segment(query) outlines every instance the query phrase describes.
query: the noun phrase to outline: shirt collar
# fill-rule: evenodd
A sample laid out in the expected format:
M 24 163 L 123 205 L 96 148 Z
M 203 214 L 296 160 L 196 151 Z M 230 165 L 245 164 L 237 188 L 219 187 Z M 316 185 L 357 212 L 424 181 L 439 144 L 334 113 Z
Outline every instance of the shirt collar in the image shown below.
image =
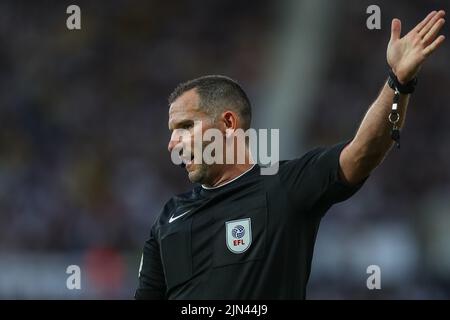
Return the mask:
M 218 189 L 227 185 L 235 181 L 243 176 L 247 173 L 251 171 L 256 165 L 255 163 L 254 165 L 244 172 L 231 180 L 224 183 L 218 186 L 212 187 L 208 187 L 204 185 L 201 185 L 202 188 L 206 190 L 213 190 Z

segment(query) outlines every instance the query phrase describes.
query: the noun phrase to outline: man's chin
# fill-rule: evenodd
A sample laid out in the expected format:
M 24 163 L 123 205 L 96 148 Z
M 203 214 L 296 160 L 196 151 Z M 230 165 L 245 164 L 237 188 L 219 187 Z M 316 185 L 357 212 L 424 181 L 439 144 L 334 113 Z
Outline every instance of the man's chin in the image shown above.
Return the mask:
M 188 177 L 190 181 L 190 182 L 195 183 L 197 183 L 197 178 L 195 174 L 195 172 L 188 172 Z
M 189 180 L 193 183 L 195 183 L 199 182 L 200 178 L 201 178 L 199 172 L 198 168 L 196 168 L 190 167 L 188 171 L 188 176 Z
M 189 180 L 193 183 L 204 183 L 204 181 L 206 177 L 206 168 L 202 167 L 203 166 L 195 165 L 196 164 L 192 165 L 188 170 L 188 176 Z

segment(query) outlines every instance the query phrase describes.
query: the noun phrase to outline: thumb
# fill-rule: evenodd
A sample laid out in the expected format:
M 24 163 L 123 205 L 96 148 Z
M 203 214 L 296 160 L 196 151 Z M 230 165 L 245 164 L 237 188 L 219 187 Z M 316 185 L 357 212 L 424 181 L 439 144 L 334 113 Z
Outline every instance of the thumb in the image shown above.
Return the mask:
M 401 31 L 401 21 L 398 19 L 396 18 L 392 20 L 391 35 L 391 41 L 400 39 Z

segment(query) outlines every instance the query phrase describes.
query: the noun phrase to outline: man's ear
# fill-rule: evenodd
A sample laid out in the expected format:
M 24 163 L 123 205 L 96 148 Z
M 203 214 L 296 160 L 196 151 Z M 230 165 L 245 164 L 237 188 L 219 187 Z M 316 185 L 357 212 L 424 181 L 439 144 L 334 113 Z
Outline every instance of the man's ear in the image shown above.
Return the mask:
M 222 115 L 223 122 L 225 126 L 225 129 L 226 131 L 231 130 L 233 131 L 237 129 L 239 125 L 239 121 L 238 117 L 236 113 L 232 111 L 225 111 Z

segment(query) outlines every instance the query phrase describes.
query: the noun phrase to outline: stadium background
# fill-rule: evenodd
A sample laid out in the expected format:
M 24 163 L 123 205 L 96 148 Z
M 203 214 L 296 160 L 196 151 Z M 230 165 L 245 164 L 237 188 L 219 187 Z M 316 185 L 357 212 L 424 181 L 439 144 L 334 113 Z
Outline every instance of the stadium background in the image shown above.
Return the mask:
M 256 128 L 280 128 L 282 158 L 293 158 L 318 145 L 330 145 L 353 135 L 370 103 L 374 100 L 387 75 L 385 52 L 390 33 L 390 22 L 393 17 L 402 18 L 404 31 L 409 30 L 431 10 L 441 8 L 449 12 L 447 1 L 328 1 L 324 0 L 248 1 L 124 1 L 0 1 L 0 298 L 51 298 L 74 299 L 132 298 L 136 284 L 141 250 L 152 223 L 165 201 L 172 195 L 190 189 L 185 173 L 171 164 L 166 148 L 169 135 L 167 128 L 167 96 L 178 82 L 206 74 L 224 74 L 237 79 L 252 99 Z M 308 290 L 309 299 L 413 299 L 450 298 L 450 139 L 449 40 L 426 64 L 421 74 L 418 89 L 411 102 L 400 151 L 394 150 L 357 195 L 331 209 L 321 225 Z M 80 5 L 82 14 L 82 31 L 69 31 L 66 27 L 66 7 L 71 4 Z M 79 264 L 82 274 L 82 290 L 66 289 L 66 266 Z M 382 30 L 366 29 L 366 9 L 371 3 L 381 6 Z M 381 266 L 381 290 L 366 289 L 366 268 L 373 264 Z

